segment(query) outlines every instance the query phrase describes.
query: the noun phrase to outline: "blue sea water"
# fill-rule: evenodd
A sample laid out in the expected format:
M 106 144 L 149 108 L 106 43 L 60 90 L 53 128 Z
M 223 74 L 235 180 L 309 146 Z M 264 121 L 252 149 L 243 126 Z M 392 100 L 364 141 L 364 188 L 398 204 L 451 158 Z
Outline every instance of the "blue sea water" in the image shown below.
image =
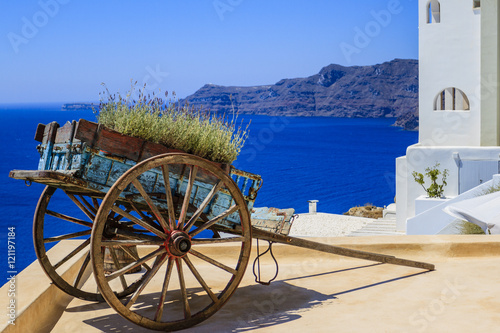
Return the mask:
M 394 119 L 359 119 L 316 117 L 284 117 L 250 116 L 240 116 L 245 123 L 250 122 L 250 136 L 238 159 L 233 165 L 242 170 L 262 175 L 264 183 L 255 203 L 257 207 L 295 208 L 297 213 L 308 212 L 308 200 L 318 200 L 318 211 L 341 214 L 353 206 L 371 203 L 380 206 L 392 203 L 395 195 L 395 158 L 405 154 L 406 147 L 417 142 L 419 133 L 404 131 L 391 125 Z M 16 259 L 15 270 L 19 272 L 36 259 L 32 239 L 32 220 L 37 201 L 44 186 L 36 183 L 27 188 L 23 181 L 8 178 L 9 171 L 14 169 L 33 170 L 37 168 L 39 155 L 36 149 L 37 143 L 33 138 L 38 123 L 57 121 L 61 125 L 68 121 L 81 119 L 96 120 L 92 111 L 60 111 L 60 104 L 54 105 L 20 105 L 0 106 L 0 189 L 0 251 L 4 251 L 0 265 L 0 278 L 6 283 L 8 275 L 7 258 L 7 241 L 8 227 L 15 227 Z

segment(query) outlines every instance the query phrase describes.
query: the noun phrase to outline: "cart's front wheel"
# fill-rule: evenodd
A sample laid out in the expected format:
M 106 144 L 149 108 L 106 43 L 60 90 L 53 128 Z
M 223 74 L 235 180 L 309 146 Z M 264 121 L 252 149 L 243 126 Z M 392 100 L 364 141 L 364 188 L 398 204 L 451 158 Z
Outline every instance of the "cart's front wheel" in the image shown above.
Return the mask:
M 234 292 L 241 280 L 249 259 L 251 244 L 250 216 L 244 199 L 238 187 L 222 169 L 203 159 L 187 154 L 167 154 L 157 156 L 136 165 L 119 178 L 105 197 L 98 212 L 91 240 L 91 257 L 97 283 L 105 300 L 121 315 L 131 321 L 146 328 L 160 330 L 177 330 L 187 328 L 203 321 L 220 309 Z M 125 264 L 116 261 L 114 270 L 105 269 L 101 254 L 104 249 L 112 254 L 119 249 L 127 251 L 130 246 L 137 246 L 138 254 L 132 262 Z M 137 290 L 129 297 L 120 300 L 113 292 L 114 286 L 130 278 L 136 279 Z M 134 209 L 128 213 L 120 207 L 127 202 Z M 231 233 L 230 237 L 220 238 L 219 230 Z M 129 273 L 141 265 L 147 268 L 135 273 Z M 113 219 L 105 218 L 112 213 L 120 217 Z

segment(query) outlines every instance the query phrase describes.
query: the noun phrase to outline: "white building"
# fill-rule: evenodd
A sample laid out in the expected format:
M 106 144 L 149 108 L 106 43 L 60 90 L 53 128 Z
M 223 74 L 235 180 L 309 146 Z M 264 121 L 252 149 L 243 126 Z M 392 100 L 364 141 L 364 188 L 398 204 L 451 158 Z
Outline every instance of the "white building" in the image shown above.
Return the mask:
M 500 105 L 498 80 L 500 76 L 499 55 L 499 8 L 498 0 L 419 0 L 419 143 L 408 147 L 406 156 L 396 159 L 396 185 L 397 225 L 398 231 L 405 231 L 409 234 L 437 234 L 443 226 L 421 223 L 417 224 L 407 220 L 415 216 L 415 201 L 418 197 L 426 194 L 422 187 L 414 181 L 412 175 L 413 170 L 424 174 L 425 169 L 440 162 L 440 168 L 449 170 L 448 183 L 444 193 L 446 197 L 455 197 L 485 181 L 490 180 L 493 174 L 499 174 L 500 152 Z

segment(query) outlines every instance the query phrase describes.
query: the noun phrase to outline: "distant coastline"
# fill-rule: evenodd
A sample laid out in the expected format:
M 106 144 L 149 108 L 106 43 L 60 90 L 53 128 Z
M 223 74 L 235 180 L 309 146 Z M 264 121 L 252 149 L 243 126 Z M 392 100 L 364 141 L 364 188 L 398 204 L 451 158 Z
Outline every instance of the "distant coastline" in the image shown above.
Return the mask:
M 395 119 L 392 125 L 410 131 L 417 131 L 419 127 L 418 106 L 419 83 L 418 78 L 418 59 L 395 59 L 384 63 L 368 66 L 352 66 L 348 67 L 332 64 L 323 68 L 316 74 L 303 78 L 283 79 L 274 84 L 248 87 L 206 84 L 194 93 L 178 101 L 180 105 L 188 104 L 192 107 L 208 109 L 213 112 L 229 114 L 236 111 L 238 114 L 255 115 L 301 117 L 371 118 L 390 118 Z M 86 103 L 72 103 L 63 105 L 65 111 L 91 109 L 98 104 Z
M 63 104 L 61 108 L 62 111 L 68 111 L 87 110 L 92 110 L 96 105 L 93 103 L 66 103 L 68 104 Z
M 395 59 L 384 63 L 368 66 L 351 66 L 347 67 L 335 64 L 324 67 L 317 73 L 308 77 L 283 79 L 274 84 L 244 87 L 240 86 L 225 86 L 213 84 L 206 84 L 194 93 L 180 100 L 180 104 L 188 103 L 193 107 L 203 107 L 212 111 L 230 114 L 234 111 L 240 114 L 246 114 L 276 116 L 289 116 L 355 118 L 393 118 L 397 119 L 393 126 L 401 127 L 406 130 L 418 130 L 418 92 L 419 88 L 418 75 L 418 59 Z

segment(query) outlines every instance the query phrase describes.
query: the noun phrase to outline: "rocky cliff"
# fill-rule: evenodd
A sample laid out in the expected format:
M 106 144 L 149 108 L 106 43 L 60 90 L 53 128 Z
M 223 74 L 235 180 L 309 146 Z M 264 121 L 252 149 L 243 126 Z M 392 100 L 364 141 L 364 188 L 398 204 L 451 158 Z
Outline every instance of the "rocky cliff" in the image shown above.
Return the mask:
M 332 64 L 321 69 L 319 73 L 305 78 L 283 79 L 272 85 L 246 87 L 226 86 L 207 84 L 181 102 L 188 102 L 193 106 L 203 106 L 213 111 L 224 112 L 231 112 L 233 108 L 241 114 L 250 114 L 288 116 L 318 116 L 379 118 L 380 117 L 398 117 L 397 126 L 401 126 L 407 129 L 415 129 L 419 122 L 414 116 L 418 107 L 418 60 L 396 59 L 392 61 L 371 66 L 356 66 L 348 67 Z

